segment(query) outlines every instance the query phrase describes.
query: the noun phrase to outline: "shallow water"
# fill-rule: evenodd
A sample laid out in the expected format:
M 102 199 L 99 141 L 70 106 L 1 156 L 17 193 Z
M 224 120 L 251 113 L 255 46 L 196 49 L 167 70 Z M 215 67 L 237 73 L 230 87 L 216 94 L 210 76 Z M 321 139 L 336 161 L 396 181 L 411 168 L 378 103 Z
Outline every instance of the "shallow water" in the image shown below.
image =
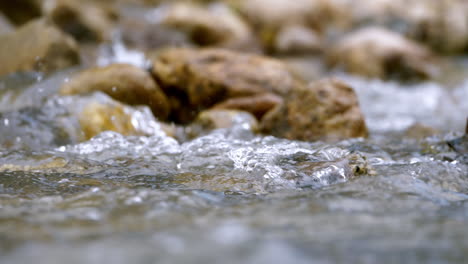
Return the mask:
M 214 131 L 207 135 L 181 143 L 167 136 L 145 108 L 125 108 L 133 124 L 144 136 L 126 136 L 113 132 L 105 132 L 89 140 L 83 140 L 76 114 L 90 101 L 112 103 L 111 99 L 101 94 L 77 97 L 59 97 L 54 95 L 59 85 L 71 72 L 63 72 L 44 79 L 35 75 L 15 76 L 0 81 L 0 263 L 279 263 L 464 263 L 468 257 L 468 157 L 466 151 L 466 137 L 451 144 L 446 143 L 462 136 L 468 110 L 468 80 L 451 89 L 436 83 L 408 85 L 337 75 L 356 88 L 371 134 L 369 139 L 356 139 L 333 143 L 292 141 L 252 134 L 248 125 L 240 120 L 233 129 Z M 405 130 L 416 124 L 428 126 L 439 132 L 435 137 L 409 137 Z

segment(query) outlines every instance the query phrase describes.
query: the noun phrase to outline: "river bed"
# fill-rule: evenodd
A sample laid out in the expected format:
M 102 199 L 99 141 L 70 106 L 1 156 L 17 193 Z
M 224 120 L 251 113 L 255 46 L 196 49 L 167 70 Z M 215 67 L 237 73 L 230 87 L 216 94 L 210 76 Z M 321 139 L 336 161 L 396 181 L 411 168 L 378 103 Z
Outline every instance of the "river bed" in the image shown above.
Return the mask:
M 239 119 L 233 128 L 215 130 L 206 135 L 181 143 L 165 134 L 147 108 L 130 108 L 131 120 L 146 132 L 146 136 L 126 136 L 113 132 L 105 132 L 87 141 L 78 142 L 73 132 L 76 121 L 70 113 L 87 100 L 110 100 L 104 94 L 64 97 L 54 95 L 60 83 L 69 76 L 72 69 L 46 78 L 36 74 L 18 75 L 1 80 L 0 85 L 0 255 L 3 263 L 310 263 L 463 263 L 468 257 L 468 173 L 466 139 L 463 135 L 468 109 L 468 79 L 453 86 L 431 82 L 409 85 L 336 74 L 356 89 L 370 133 L 369 139 L 352 139 L 334 143 L 293 141 L 254 134 L 246 121 Z M 431 127 L 429 135 L 416 131 L 418 127 Z

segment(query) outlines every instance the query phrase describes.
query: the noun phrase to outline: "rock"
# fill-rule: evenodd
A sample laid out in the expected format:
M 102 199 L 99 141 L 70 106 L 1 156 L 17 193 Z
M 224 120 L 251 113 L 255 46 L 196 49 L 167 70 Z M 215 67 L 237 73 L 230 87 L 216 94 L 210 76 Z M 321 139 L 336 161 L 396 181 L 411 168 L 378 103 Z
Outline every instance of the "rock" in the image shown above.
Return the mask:
M 406 137 L 415 139 L 420 140 L 441 133 L 438 130 L 428 126 L 426 126 L 420 123 L 415 123 L 405 130 L 404 134 Z
M 260 126 L 262 132 L 279 137 L 295 140 L 313 141 L 316 140 L 335 140 L 354 137 L 366 137 L 368 133 L 364 119 L 359 107 L 357 97 L 352 88 L 345 83 L 334 79 L 324 79 L 292 90 L 285 98 L 284 103 L 278 106 L 263 117 Z
M 278 49 L 278 44 L 285 41 L 285 32 L 288 32 L 287 38 L 291 38 L 290 35 L 294 34 L 294 42 L 300 42 L 303 46 L 306 42 L 309 49 L 312 42 L 317 42 L 312 35 L 320 36 L 325 34 L 327 30 L 335 24 L 339 24 L 340 19 L 346 14 L 347 10 L 341 10 L 334 0 L 297 0 L 293 1 L 285 0 L 241 0 L 234 4 L 252 25 L 257 34 L 260 38 L 264 48 L 269 52 L 274 52 Z M 299 27 L 312 31 L 307 33 L 307 37 L 298 35 L 293 31 L 294 27 Z
M 89 69 L 82 72 L 73 77 L 60 88 L 60 94 L 64 95 L 79 94 L 100 91 L 105 93 L 117 100 L 132 105 L 148 105 L 151 109 L 156 117 L 163 120 L 167 118 L 170 112 L 170 108 L 166 97 L 162 91 L 154 81 L 149 73 L 144 70 L 134 66 L 126 64 L 113 64 L 105 67 L 98 67 Z
M 86 141 L 96 136 L 105 131 L 112 131 L 126 136 L 133 135 L 146 135 L 144 136 L 159 134 L 161 130 L 159 125 L 147 107 L 136 108 L 128 106 L 116 101 L 104 94 L 98 92 L 92 94 L 81 96 L 68 96 L 62 97 L 60 102 L 67 110 L 69 116 L 67 122 L 76 119 L 78 122 L 79 141 Z
M 436 50 L 442 52 L 454 53 L 457 52 L 465 52 L 468 48 L 468 2 L 465 0 L 420 0 L 409 3 L 406 1 L 400 1 L 400 3 L 395 11 L 401 17 L 400 19 L 406 22 L 406 34 L 411 37 L 419 41 L 426 43 Z
M 0 36 L 0 61 L 3 61 L 0 65 L 0 76 L 21 71 L 38 71 L 48 73 L 74 65 L 79 62 L 79 55 L 76 42 L 69 36 L 65 34 L 55 27 L 43 20 L 35 20 L 21 27 L 16 31 L 5 35 Z
M 123 135 L 136 135 L 140 134 L 132 124 L 131 119 L 131 115 L 125 112 L 124 106 L 120 104 L 106 104 L 98 102 L 91 102 L 83 108 L 83 111 L 78 114 L 79 123 L 84 137 L 83 141 L 88 140 L 97 135 L 105 131 L 112 131 L 117 132 Z
M 184 32 L 159 24 L 151 24 L 144 21 L 140 21 L 132 17 L 123 19 L 120 23 L 119 28 L 122 33 L 122 39 L 126 46 L 135 49 L 141 50 L 150 53 L 154 50 L 177 46 L 193 46 L 192 42 Z
M 41 0 L 19 0 L 11 1 L 5 0 L 0 2 L 0 11 L 7 16 L 9 20 L 13 23 L 17 25 L 21 25 L 26 23 L 41 16 Z
M 273 106 L 280 97 L 270 96 L 259 96 L 264 94 L 285 95 L 297 85 L 298 81 L 284 64 L 276 60 L 261 56 L 218 49 L 198 49 L 176 48 L 163 51 L 154 59 L 153 72 L 156 79 L 170 99 L 174 115 L 172 120 L 183 123 L 191 122 L 199 111 L 209 108 L 217 104 L 219 108 L 234 108 L 248 111 L 258 116 L 268 110 L 268 106 Z M 243 98 L 234 102 L 231 100 Z M 250 105 L 253 101 L 257 105 Z
M 313 30 L 300 25 L 284 26 L 277 34 L 274 48 L 275 52 L 285 54 L 309 53 L 314 52 L 318 52 L 321 50 L 322 40 L 320 36 Z
M 238 2 L 238 8 L 256 28 L 278 28 L 284 25 L 289 25 L 293 24 L 309 26 L 319 30 L 326 28 L 330 24 L 334 22 L 338 17 L 342 16 L 342 10 L 339 9 L 337 4 L 330 0 L 297 0 L 293 1 L 285 0 L 243 0 Z
M 411 41 L 396 33 L 378 28 L 370 27 L 353 32 L 343 38 L 328 52 L 327 57 L 328 64 L 333 67 L 341 67 L 348 72 L 372 78 L 380 78 L 384 79 L 395 78 L 403 80 L 420 79 L 430 78 L 437 73 L 437 69 L 434 63 L 435 59 L 432 53 L 423 46 Z
M 93 41 L 97 42 L 102 41 L 109 40 L 113 28 L 112 15 L 113 15 L 111 11 L 91 1 L 61 0 L 46 0 L 43 4 L 43 13 L 60 28 L 64 31 L 72 35 L 79 41 Z
M 279 104 L 284 100 L 279 96 L 272 93 L 262 93 L 257 95 L 252 95 L 241 97 L 230 98 L 217 104 L 213 106 L 213 109 L 233 109 L 242 110 L 248 112 L 252 114 L 259 120 L 269 111 Z
M 468 21 L 466 18 L 468 15 L 468 2 L 464 0 L 414 0 L 410 1 L 404 0 L 341 0 L 338 2 L 342 7 L 342 9 L 347 10 L 350 17 L 350 27 L 360 27 L 364 25 L 379 25 L 402 33 L 410 38 L 426 44 L 439 52 L 453 53 L 465 51 L 468 47 Z
M 226 5 L 220 4 L 211 5 L 207 7 L 203 7 L 192 3 L 174 3 L 176 4 L 162 5 L 152 18 L 158 25 L 176 29 L 184 32 L 193 43 L 202 46 L 213 46 L 236 49 L 251 49 L 255 44 L 253 40 L 253 35 L 248 25 L 238 16 L 229 9 Z
M 247 128 L 253 131 L 258 131 L 258 123 L 256 118 L 248 112 L 235 110 L 211 109 L 200 112 L 196 119 L 188 126 L 184 128 L 183 135 L 178 134 L 178 138 L 182 141 L 184 141 L 205 135 L 215 129 L 232 128 L 236 126 L 242 126 L 243 128 Z

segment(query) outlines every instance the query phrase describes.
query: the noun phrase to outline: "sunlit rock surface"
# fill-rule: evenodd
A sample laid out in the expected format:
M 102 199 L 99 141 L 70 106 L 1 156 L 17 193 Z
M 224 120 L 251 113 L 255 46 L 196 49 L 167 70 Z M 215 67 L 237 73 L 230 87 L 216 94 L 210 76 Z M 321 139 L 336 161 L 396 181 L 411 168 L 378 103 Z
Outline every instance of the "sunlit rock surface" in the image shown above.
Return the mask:
M 167 98 L 157 83 L 153 79 L 150 73 L 144 70 L 129 64 L 112 64 L 105 67 L 101 67 L 91 68 L 81 72 L 65 82 L 60 89 L 60 94 L 64 95 L 83 94 L 99 91 L 103 92 L 115 99 L 131 105 L 146 105 L 151 108 L 155 116 L 163 120 L 167 118 L 170 112 L 170 107 Z

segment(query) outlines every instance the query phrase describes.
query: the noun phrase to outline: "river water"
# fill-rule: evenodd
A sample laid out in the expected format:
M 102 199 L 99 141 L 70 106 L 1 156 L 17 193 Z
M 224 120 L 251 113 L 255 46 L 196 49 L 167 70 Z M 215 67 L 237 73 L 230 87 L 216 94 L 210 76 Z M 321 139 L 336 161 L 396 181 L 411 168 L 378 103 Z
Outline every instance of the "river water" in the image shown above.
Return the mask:
M 468 257 L 468 172 L 467 139 L 463 135 L 468 109 L 468 79 L 451 86 L 431 82 L 408 85 L 336 74 L 355 88 L 371 134 L 370 138 L 347 140 L 335 143 L 293 141 L 252 134 L 248 121 L 239 119 L 233 128 L 216 130 L 208 134 L 186 142 L 178 142 L 164 133 L 147 108 L 126 108 L 133 124 L 144 132 L 145 136 L 126 136 L 113 132 L 105 132 L 89 140 L 80 140 L 76 113 L 89 101 L 113 102 L 103 94 L 82 96 L 60 97 L 55 94 L 59 86 L 76 68 L 45 78 L 38 74 L 22 74 L 5 78 L 0 83 L 0 263 L 298 263 L 464 263 Z M 417 124 L 430 127 L 439 132 L 426 138 L 422 132 L 410 133 Z

